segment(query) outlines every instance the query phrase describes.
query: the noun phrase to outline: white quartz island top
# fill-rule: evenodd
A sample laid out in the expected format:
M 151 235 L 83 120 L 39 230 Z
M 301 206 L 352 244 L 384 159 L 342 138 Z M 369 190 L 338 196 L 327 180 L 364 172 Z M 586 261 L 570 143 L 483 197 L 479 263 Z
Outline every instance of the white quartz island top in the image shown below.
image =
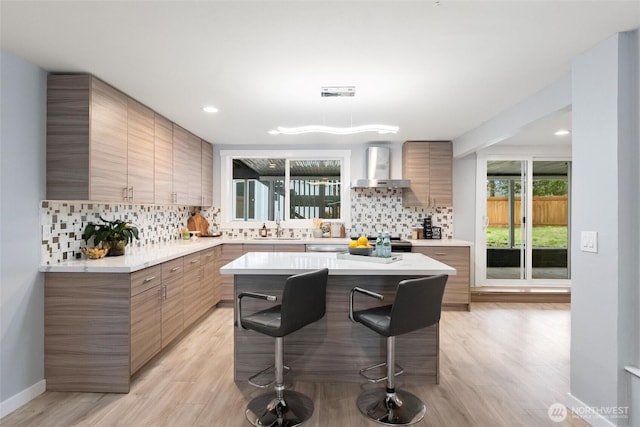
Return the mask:
M 325 268 L 329 268 L 329 275 L 356 275 L 360 276 L 371 275 L 418 275 L 422 276 L 443 274 L 456 275 L 456 270 L 452 267 L 419 253 L 401 253 L 402 259 L 388 264 L 377 263 L 364 260 L 339 259 L 337 253 L 307 253 L 285 252 L 249 252 L 220 268 L 220 274 L 239 275 L 290 275 Z

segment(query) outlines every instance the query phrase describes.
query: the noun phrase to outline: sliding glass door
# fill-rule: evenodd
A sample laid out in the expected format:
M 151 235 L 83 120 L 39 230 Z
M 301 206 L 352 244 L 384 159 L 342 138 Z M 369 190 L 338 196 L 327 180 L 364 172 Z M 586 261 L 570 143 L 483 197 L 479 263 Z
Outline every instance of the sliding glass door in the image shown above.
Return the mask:
M 570 162 L 562 160 L 539 160 L 532 158 L 511 159 L 498 157 L 484 159 L 479 168 L 484 188 L 478 188 L 480 217 L 477 238 L 477 285 L 567 285 L 570 278 L 569 248 L 570 188 Z

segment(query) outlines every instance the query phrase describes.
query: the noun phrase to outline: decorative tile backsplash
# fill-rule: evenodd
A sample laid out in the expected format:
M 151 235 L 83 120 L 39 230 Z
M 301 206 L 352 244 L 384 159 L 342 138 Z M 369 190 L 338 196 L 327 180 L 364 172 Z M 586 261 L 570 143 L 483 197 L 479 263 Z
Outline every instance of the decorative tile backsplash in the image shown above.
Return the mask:
M 180 230 L 187 222 L 192 213 L 192 208 L 188 206 L 176 206 L 100 203 L 81 201 L 45 201 L 41 202 L 40 213 L 42 230 L 41 259 L 43 264 L 53 264 L 82 257 L 80 248 L 86 244 L 82 239 L 82 233 L 87 223 L 99 221 L 100 215 L 109 220 L 118 219 L 131 222 L 138 227 L 140 240 L 130 243 L 134 248 L 157 244 L 169 243 L 180 239 Z M 412 229 L 421 226 L 423 219 L 428 215 L 432 216 L 433 225 L 442 227 L 442 239 L 453 238 L 453 211 L 452 207 L 432 208 L 406 208 L 402 206 L 402 189 L 351 189 L 351 218 L 352 226 L 346 230 L 347 236 L 364 234 L 373 236 L 379 230 L 388 231 L 394 236 L 410 238 Z M 245 239 L 259 236 L 259 228 L 245 228 L 222 230 L 226 238 Z M 220 211 L 219 207 L 201 210 L 201 215 L 206 218 L 212 231 L 218 229 Z M 286 237 L 305 238 L 310 237 L 311 229 L 284 229 L 282 234 Z
M 352 226 L 348 234 L 355 235 L 376 235 L 378 231 L 389 231 L 392 236 L 399 236 L 403 238 L 410 238 L 412 230 L 422 226 L 423 221 L 428 215 L 432 215 L 432 225 L 441 227 L 442 239 L 449 239 L 453 237 L 453 208 L 449 207 L 418 208 L 414 207 L 402 207 L 402 190 L 391 188 L 358 188 L 351 191 L 351 216 Z

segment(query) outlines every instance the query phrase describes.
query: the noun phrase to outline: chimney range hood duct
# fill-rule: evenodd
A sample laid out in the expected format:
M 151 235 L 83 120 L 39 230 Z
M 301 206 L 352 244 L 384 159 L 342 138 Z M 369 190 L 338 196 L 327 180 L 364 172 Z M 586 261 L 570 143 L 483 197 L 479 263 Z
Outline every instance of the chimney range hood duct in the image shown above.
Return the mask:
M 390 171 L 390 149 L 385 147 L 369 147 L 367 150 L 367 178 L 354 180 L 352 184 L 352 188 L 406 188 L 410 186 L 410 180 L 394 179 L 389 179 Z

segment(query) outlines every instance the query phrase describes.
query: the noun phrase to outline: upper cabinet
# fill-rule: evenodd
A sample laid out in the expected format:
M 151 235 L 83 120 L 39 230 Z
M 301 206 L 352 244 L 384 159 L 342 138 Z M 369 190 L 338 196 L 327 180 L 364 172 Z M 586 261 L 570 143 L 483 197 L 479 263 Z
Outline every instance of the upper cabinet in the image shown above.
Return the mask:
M 201 165 L 202 169 L 202 206 L 210 207 L 213 203 L 213 146 L 202 139 L 201 144 L 201 157 L 202 161 Z
M 48 80 L 47 105 L 47 199 L 88 200 L 99 202 L 112 202 L 196 205 L 212 205 L 213 153 L 212 146 L 109 85 L 90 75 L 49 75 Z
M 173 180 L 173 123 L 158 114 L 155 114 L 154 121 L 154 199 L 156 204 L 170 205 L 174 203 Z
M 51 75 L 48 79 L 47 108 L 47 198 L 52 199 L 122 201 L 127 187 L 127 99 L 124 95 L 102 82 L 88 75 Z
M 140 203 L 154 203 L 154 141 L 155 123 L 154 112 L 150 109 L 130 98 L 127 103 L 128 107 L 128 130 L 127 163 L 128 193 L 126 201 Z
M 453 205 L 452 188 L 452 145 L 450 141 L 408 141 L 403 144 L 403 179 L 411 180 L 411 186 L 403 190 L 403 206 L 429 207 L 449 207 Z

